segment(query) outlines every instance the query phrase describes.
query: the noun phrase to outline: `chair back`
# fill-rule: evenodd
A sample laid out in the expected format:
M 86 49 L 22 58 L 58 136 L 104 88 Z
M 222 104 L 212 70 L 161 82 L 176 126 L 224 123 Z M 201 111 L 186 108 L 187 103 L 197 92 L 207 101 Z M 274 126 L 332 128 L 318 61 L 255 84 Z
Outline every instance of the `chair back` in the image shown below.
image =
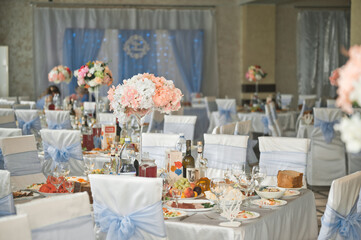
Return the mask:
M 6 170 L 0 170 L 0 220 L 2 216 L 13 215 L 15 214 L 15 210 L 13 196 L 10 181 L 10 172 Z M 0 235 L 0 239 L 2 238 L 1 237 L 3 233 Z M 0 227 L 1 229 L 1 224 Z
M 225 125 L 220 126 L 220 134 L 236 135 L 235 134 L 235 128 L 237 123 L 236 122 L 232 122 L 234 123 L 230 123 Z
M 8 170 L 11 174 L 11 178 L 12 184 L 16 189 L 23 189 L 30 185 L 34 183 L 43 182 L 46 180 L 44 175 L 42 172 L 42 166 L 38 156 L 38 153 L 36 145 L 36 141 L 34 135 L 29 135 L 27 136 L 17 136 L 0 139 L 0 146 L 1 146 L 4 158 L 4 169 Z
M 20 104 L 23 105 L 29 105 L 30 107 L 30 109 L 36 109 L 36 102 L 34 101 L 20 101 Z
M 16 128 L 16 123 L 15 119 L 14 110 L 12 109 L 0 109 L 0 128 Z
M 22 133 L 21 129 L 11 128 L 0 128 L 0 140 L 6 137 L 17 136 L 21 136 L 22 134 Z M 2 147 L 1 145 L 2 141 L 0 141 L 0 169 L 4 169 L 4 161 L 2 152 L 1 147 Z
M 175 134 L 184 133 L 185 138 L 193 141 L 194 137 L 195 123 L 196 125 L 197 116 L 183 116 L 165 115 L 164 118 L 164 133 L 169 134 Z
M 177 134 L 172 134 L 152 133 L 143 133 L 142 136 L 142 151 L 144 152 L 148 152 L 149 154 L 150 159 L 155 159 L 158 168 L 165 168 L 166 151 L 169 150 L 174 149 L 176 144 L 179 137 L 179 135 Z
M 361 238 L 361 201 L 360 197 L 361 191 L 361 171 L 360 171 L 333 181 L 330 190 L 328 200 L 324 214 L 321 221 L 322 223 L 318 239 L 322 240 L 325 239 L 348 239 L 355 240 Z
M 18 122 L 18 127 L 23 130 L 22 131 L 23 135 L 28 135 L 32 134 L 31 130 L 37 132 L 41 130 L 41 123 L 39 115 L 37 110 L 15 110 L 15 114 Z
M 266 103 L 265 108 L 265 116 L 262 117 L 262 121 L 264 125 L 264 134 L 271 134 L 272 136 L 277 137 L 278 135 L 274 121 L 274 120 L 271 113 L 271 109 L 268 103 L 267 105 Z
M 327 99 L 327 108 L 336 108 L 336 100 L 334 99 Z
M 301 120 L 304 115 L 305 114 L 309 112 L 312 113 L 313 109 L 315 106 L 316 102 L 316 98 L 309 98 L 304 100 L 303 101 L 303 102 L 301 110 L 299 115 L 296 121 L 296 129 L 298 129 Z
M 291 105 L 293 97 L 293 94 L 281 94 L 281 105 L 282 109 L 289 109 Z
M 221 134 L 220 131 L 220 126 L 217 126 L 219 127 L 215 127 L 212 131 L 212 134 Z
M 58 111 L 46 110 L 45 113 L 46 121 L 48 125 L 48 129 L 71 129 L 70 115 L 69 111 Z
M 84 165 L 82 153 L 81 140 L 81 132 L 76 130 L 56 130 L 42 129 L 40 132 L 42 137 L 44 153 L 44 172 L 47 176 L 55 167 L 65 163 L 69 164 L 70 171 L 69 176 L 84 176 Z
M 310 185 L 330 186 L 333 180 L 342 177 L 346 175 L 346 156 L 344 143 L 341 141 L 340 132 L 334 129 L 334 125 L 342 119 L 342 112 L 340 109 L 322 108 L 314 108 L 314 128 L 311 134 L 312 145 L 311 146 L 311 154 L 308 166 L 307 180 Z
M 93 204 L 96 227 L 101 229 L 101 238 L 118 240 L 123 239 L 163 239 L 166 235 L 161 200 L 162 192 L 162 179 L 158 178 L 128 177 L 122 176 L 123 177 L 108 175 L 91 175 L 89 176 L 93 197 Z M 115 186 L 110 189 L 109 186 Z
M 27 215 L 23 214 L 18 215 L 10 216 L 0 218 L 0 240 L 32 240 L 30 227 Z
M 233 164 L 241 165 L 245 165 L 246 163 L 247 145 L 249 136 L 224 135 L 222 134 L 217 135 L 213 134 L 204 134 L 204 157 L 208 159 L 208 163 L 207 176 L 209 178 L 220 177 L 224 177 L 224 171 L 231 169 Z
M 209 120 L 211 117 L 211 113 L 216 111 L 218 110 L 216 102 L 216 97 L 210 96 L 206 97 L 204 99 L 208 115 Z
M 277 176 L 279 170 L 293 170 L 298 172 L 303 173 L 303 186 L 306 187 L 306 180 L 307 159 L 310 143 L 309 139 L 294 138 L 282 137 L 259 137 L 260 161 L 259 165 L 262 171 L 266 171 L 267 176 L 265 180 L 264 180 L 262 185 L 277 186 Z
M 280 137 L 282 136 L 282 129 L 279 122 L 276 109 L 275 103 L 273 101 L 269 103 L 270 108 L 271 116 L 273 120 L 274 125 L 276 132 L 277 136 Z
M 50 239 L 84 239 L 95 240 L 95 236 L 93 228 L 93 218 L 91 214 L 91 208 L 88 193 L 83 192 L 81 193 L 77 193 L 60 196 L 41 199 L 22 204 L 16 205 L 16 210 L 18 214 L 26 214 L 29 220 L 32 238 L 33 240 Z
M 304 100 L 309 99 L 315 99 L 316 101 L 317 95 L 299 95 L 298 98 L 298 105 L 302 105 Z
M 19 109 L 30 109 L 30 105 L 28 104 L 14 104 L 13 107 L 14 110 Z
M 246 121 L 240 121 L 236 123 L 235 130 L 235 135 L 249 135 L 251 132 L 252 124 L 252 120 L 248 120 Z

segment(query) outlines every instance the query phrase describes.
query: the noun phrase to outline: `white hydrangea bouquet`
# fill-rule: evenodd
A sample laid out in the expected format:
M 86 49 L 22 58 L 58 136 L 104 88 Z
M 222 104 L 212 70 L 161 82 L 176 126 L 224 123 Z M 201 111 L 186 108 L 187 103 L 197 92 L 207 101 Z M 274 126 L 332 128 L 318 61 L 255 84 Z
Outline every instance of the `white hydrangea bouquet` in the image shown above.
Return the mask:
M 68 84 L 70 83 L 72 77 L 72 73 L 70 69 L 69 68 L 65 66 L 59 65 L 60 66 L 55 66 L 48 74 L 48 78 L 49 82 L 53 82 L 57 84 L 64 82 Z
M 349 59 L 345 65 L 338 70 L 339 74 L 339 78 L 337 79 L 338 91 L 337 89 L 338 97 L 336 103 L 341 108 L 347 113 L 351 115 L 350 117 L 344 117 L 339 124 L 334 127 L 341 132 L 341 139 L 345 142 L 346 146 L 348 152 L 353 153 L 359 153 L 361 150 L 361 123 L 360 112 L 355 112 L 354 109 L 355 106 L 361 106 L 361 46 L 356 46 L 349 48 Z

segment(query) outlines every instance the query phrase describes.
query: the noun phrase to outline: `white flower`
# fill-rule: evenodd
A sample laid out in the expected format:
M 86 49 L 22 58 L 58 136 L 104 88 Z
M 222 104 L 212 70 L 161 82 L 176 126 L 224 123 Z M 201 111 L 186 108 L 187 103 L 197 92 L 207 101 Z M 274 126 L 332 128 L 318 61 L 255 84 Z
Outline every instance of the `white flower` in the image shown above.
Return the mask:
M 78 71 L 80 70 L 75 70 L 74 72 L 74 76 L 77 77 L 78 77 Z
M 89 69 L 89 73 L 94 74 L 95 70 L 95 68 L 93 67 Z
M 361 104 L 361 79 L 360 77 L 358 81 L 354 81 L 353 83 L 354 89 L 350 94 L 350 100 L 352 101 L 356 101 L 360 106 Z
M 98 85 L 95 80 L 95 79 L 92 80 L 88 82 L 88 83 L 90 87 L 94 87 Z
M 340 124 L 335 125 L 335 129 L 340 131 L 341 133 L 341 140 L 345 142 L 347 151 L 351 153 L 359 153 L 361 150 L 361 123 L 360 114 L 356 112 L 351 118 L 347 118 L 345 117 L 341 120 Z
M 100 66 L 102 65 L 99 63 L 95 63 L 93 68 L 94 68 L 95 71 L 98 71 L 103 72 L 104 68 Z M 92 75 L 94 73 L 93 71 Z

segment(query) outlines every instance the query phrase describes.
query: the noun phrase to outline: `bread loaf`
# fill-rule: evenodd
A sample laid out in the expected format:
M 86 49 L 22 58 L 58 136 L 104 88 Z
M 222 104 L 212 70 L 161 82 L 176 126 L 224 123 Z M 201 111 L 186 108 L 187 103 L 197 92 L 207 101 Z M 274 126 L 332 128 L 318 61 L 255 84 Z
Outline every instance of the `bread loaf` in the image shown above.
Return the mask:
M 282 171 L 280 170 L 277 175 L 278 187 L 287 188 L 298 188 L 302 187 L 303 183 L 302 178 L 303 180 L 303 173 L 291 170 L 284 170 Z

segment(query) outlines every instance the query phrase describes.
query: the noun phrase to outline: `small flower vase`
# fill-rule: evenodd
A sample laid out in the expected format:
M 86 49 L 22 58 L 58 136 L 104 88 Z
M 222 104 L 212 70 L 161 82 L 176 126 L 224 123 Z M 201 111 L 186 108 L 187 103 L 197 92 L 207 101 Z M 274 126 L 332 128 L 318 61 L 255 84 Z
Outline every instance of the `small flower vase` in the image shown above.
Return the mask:
M 255 86 L 255 96 L 258 96 L 258 82 L 256 79 Z

